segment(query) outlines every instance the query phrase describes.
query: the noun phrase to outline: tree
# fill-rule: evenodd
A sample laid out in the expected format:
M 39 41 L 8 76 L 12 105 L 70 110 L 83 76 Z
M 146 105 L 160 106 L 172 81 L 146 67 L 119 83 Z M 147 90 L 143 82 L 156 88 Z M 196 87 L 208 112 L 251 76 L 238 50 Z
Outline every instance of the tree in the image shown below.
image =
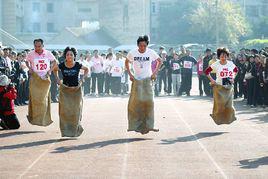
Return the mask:
M 217 0 L 203 0 L 199 7 L 194 12 L 189 18 L 189 20 L 191 23 L 190 34 L 194 34 L 197 40 L 202 43 L 215 43 L 216 39 L 216 23 L 218 20 L 219 36 L 220 43 L 236 44 L 239 42 L 239 38 L 246 35 L 250 30 L 249 26 L 242 12 L 241 7 L 230 2 L 222 0 L 218 0 L 218 5 L 216 4 Z

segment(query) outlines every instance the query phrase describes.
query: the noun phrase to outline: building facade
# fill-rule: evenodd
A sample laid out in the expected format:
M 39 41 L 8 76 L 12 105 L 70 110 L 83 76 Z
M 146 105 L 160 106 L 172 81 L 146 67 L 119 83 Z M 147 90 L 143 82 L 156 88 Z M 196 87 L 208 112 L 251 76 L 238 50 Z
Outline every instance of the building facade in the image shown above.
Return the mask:
M 104 0 L 100 0 L 100 18 L 99 18 L 101 26 L 110 34 L 122 44 L 135 44 L 136 40 L 138 36 L 146 34 L 150 34 L 150 0 L 108 0 L 110 1 Z
M 23 1 L 21 0 L 11 0 L 5 1 L 7 0 L 1 0 L 1 25 L 1 29 L 2 41 L 4 42 L 15 43 L 17 40 L 15 36 L 16 33 L 22 31 L 23 23 L 23 10 L 24 12 L 23 5 Z
M 150 34 L 150 18 L 151 14 L 150 7 L 150 0 L 89 0 L 41 0 L 0 0 L 2 4 L 1 10 L 2 14 L 2 28 L 13 36 L 27 44 L 31 44 L 33 38 L 42 38 L 47 41 L 49 41 L 58 35 L 67 27 L 81 27 L 89 24 L 92 22 L 99 22 L 101 28 L 103 29 L 115 39 L 122 44 L 133 44 L 139 35 Z M 4 39 L 4 43 L 16 43 L 14 42 L 10 42 L 6 39 Z

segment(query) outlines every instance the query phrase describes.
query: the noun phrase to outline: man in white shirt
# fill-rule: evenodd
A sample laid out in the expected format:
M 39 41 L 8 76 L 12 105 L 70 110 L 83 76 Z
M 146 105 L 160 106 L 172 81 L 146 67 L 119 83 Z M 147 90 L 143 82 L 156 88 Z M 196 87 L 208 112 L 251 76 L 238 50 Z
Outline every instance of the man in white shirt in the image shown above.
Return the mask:
M 149 36 L 140 36 L 137 41 L 138 49 L 135 49 L 129 52 L 125 63 L 130 79 L 133 83 L 132 84 L 131 94 L 129 99 L 128 112 L 128 131 L 133 131 L 138 132 L 142 134 L 146 134 L 152 131 L 156 132 L 160 130 L 154 128 L 154 110 L 153 93 L 152 80 L 155 80 L 158 71 L 161 63 L 161 60 L 158 54 L 154 51 L 148 48 L 147 47 L 149 43 Z M 153 72 L 151 66 L 153 61 L 158 61 L 155 69 Z M 134 74 L 131 72 L 130 68 L 130 64 L 132 65 Z
M 94 50 L 93 53 L 94 54 L 91 59 L 92 65 L 93 63 L 92 70 L 92 76 L 91 74 L 92 80 L 92 94 L 95 95 L 96 91 L 96 84 L 97 82 L 98 94 L 101 95 L 103 94 L 103 81 L 104 73 L 103 64 L 103 60 L 101 56 L 100 57 L 99 52 L 98 50 Z

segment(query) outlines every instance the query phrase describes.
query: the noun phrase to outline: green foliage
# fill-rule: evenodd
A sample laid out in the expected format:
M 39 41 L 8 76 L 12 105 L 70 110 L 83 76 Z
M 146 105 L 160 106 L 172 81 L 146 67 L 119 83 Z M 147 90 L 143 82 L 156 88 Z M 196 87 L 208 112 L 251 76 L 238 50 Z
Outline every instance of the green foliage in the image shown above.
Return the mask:
M 256 48 L 260 49 L 268 46 L 268 39 L 250 39 L 252 40 L 248 40 L 244 42 L 243 41 L 243 46 L 245 46 L 247 48 Z
M 158 35 L 158 41 L 161 43 L 180 43 L 178 44 L 187 43 L 199 43 L 214 44 L 216 41 L 216 17 L 218 21 L 220 43 L 225 44 L 237 44 L 240 38 L 246 36 L 250 32 L 250 28 L 247 22 L 244 17 L 240 6 L 234 4 L 223 0 L 218 0 L 218 6 L 216 6 L 216 0 L 178 0 L 171 6 L 165 6 L 161 8 L 160 13 Z
M 222 0 L 218 0 L 218 5 L 215 0 L 207 0 L 201 4 L 197 10 L 191 15 L 190 20 L 192 25 L 190 29 L 190 33 L 195 34 L 198 39 L 204 43 L 210 43 L 216 41 L 216 23 L 218 19 L 219 37 L 220 43 L 226 44 L 236 44 L 239 42 L 239 38 L 246 35 L 250 30 L 249 26 L 245 18 L 242 14 L 241 7 L 233 4 L 233 3 Z

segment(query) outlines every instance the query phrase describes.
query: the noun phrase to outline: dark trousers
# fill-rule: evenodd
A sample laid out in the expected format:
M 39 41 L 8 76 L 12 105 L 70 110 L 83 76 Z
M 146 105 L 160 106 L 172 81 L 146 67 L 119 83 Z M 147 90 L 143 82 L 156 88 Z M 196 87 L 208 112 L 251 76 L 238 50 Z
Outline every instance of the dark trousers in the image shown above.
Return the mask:
M 172 72 L 167 72 L 167 91 L 166 91 L 169 95 L 172 91 Z
M 122 92 L 123 94 L 127 94 L 128 90 L 129 92 L 128 80 L 128 76 L 129 76 L 127 71 L 125 71 L 123 76 L 124 80 L 124 83 L 122 83 Z
M 182 95 L 183 92 L 186 92 L 187 95 L 190 95 L 190 93 L 192 86 L 192 73 L 182 73 L 182 81 L 181 86 L 179 91 L 179 95 Z
M 5 116 L 6 115 L 0 115 L 1 121 L 0 126 L 4 129 L 16 129 L 20 128 L 20 124 L 16 115 L 17 114 L 11 114 L 13 115 L 9 115 Z
M 25 93 L 25 100 L 27 100 L 28 102 L 29 98 L 29 79 L 28 79 L 23 83 L 25 83 L 24 87 Z
M 104 79 L 105 83 L 104 81 L 105 88 L 105 92 L 106 94 L 110 94 L 111 84 L 111 75 L 109 73 L 105 73 L 105 81 Z
M 158 92 L 161 93 L 162 87 L 162 83 L 164 83 L 164 92 L 167 92 L 167 76 L 165 72 L 160 72 L 158 76 Z
M 256 90 L 256 81 L 254 80 L 256 80 L 254 77 L 253 79 L 247 80 L 247 103 L 248 105 L 252 105 L 256 106 L 257 105 Z
M 50 78 L 51 80 L 51 86 L 50 90 L 51 94 L 51 98 L 53 102 L 57 101 L 58 89 L 57 83 L 55 78 L 54 74 L 51 74 Z
M 266 93 L 266 87 L 264 86 L 260 86 L 258 92 L 259 96 L 258 94 L 258 104 L 263 105 L 267 105 L 266 100 L 266 96 L 265 91 Z
M 156 79 L 153 84 L 154 84 L 154 94 L 155 96 L 159 96 L 159 88 L 158 90 L 159 86 L 159 83 L 158 85 L 159 81 L 158 83 L 159 79 L 159 74 L 156 78 Z
M 203 87 L 205 90 L 205 83 L 204 85 L 205 76 L 203 75 L 198 75 L 199 85 L 199 95 L 202 96 L 203 94 Z
M 83 82 L 84 91 L 84 95 L 90 94 L 91 81 L 91 77 L 86 77 L 84 83 Z
M 204 91 L 206 95 L 207 96 L 211 96 L 212 94 L 212 89 L 210 83 L 210 81 L 208 77 L 204 75 Z
M 265 105 L 268 105 L 268 85 L 266 82 L 264 85 L 264 91 L 265 101 Z
M 26 84 L 27 86 L 26 80 L 25 82 L 19 83 L 17 85 L 17 95 L 18 93 L 17 100 L 18 104 L 24 104 L 27 99 L 27 94 L 26 92 L 27 88 Z
M 96 84 L 97 82 L 98 94 L 102 94 L 103 92 L 103 85 L 104 79 L 103 81 L 104 77 L 104 74 L 102 73 L 92 73 L 92 93 L 96 93 Z
M 117 95 L 121 93 L 121 77 L 111 77 L 111 88 L 112 94 L 116 94 Z
M 244 93 L 244 84 L 243 79 L 237 78 L 239 79 L 235 79 L 234 84 L 234 96 L 235 98 L 240 97 L 242 97 Z

